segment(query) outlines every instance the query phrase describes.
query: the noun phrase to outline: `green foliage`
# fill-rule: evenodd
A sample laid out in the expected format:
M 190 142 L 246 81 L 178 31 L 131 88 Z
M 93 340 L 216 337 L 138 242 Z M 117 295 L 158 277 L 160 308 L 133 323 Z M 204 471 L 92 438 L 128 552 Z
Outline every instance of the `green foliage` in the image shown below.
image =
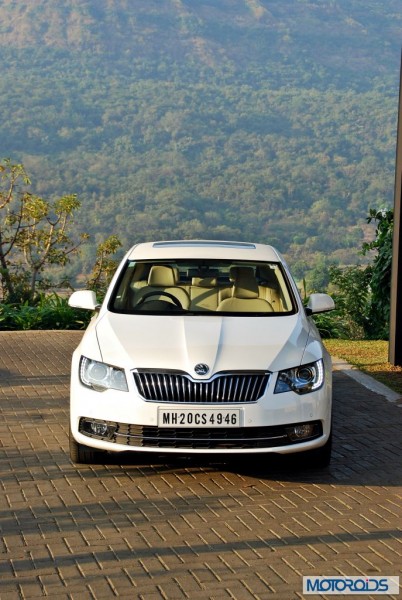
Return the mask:
M 394 172 L 396 81 L 400 51 L 400 0 L 374 0 L 362 9 L 361 0 L 336 2 L 280 0 L 259 2 L 232 1 L 184 2 L 155 2 L 104 2 L 88 0 L 84 3 L 21 0 L 0 5 L 0 20 L 8 25 L 0 30 L 0 56 L 2 61 L 0 138 L 5 152 L 25 163 L 37 184 L 34 192 L 40 197 L 63 197 L 66 187 L 76 190 L 83 205 L 81 228 L 92 234 L 91 261 L 100 237 L 118 234 L 125 247 L 140 241 L 176 237 L 238 238 L 272 243 L 280 248 L 300 279 L 321 257 L 330 254 L 336 264 L 355 264 L 363 236 L 367 206 L 377 206 L 380 198 L 391 204 Z M 85 258 L 75 259 L 72 274 L 86 276 L 89 271 Z
M 31 192 L 38 212 L 41 198 L 64 198 L 66 188 L 76 190 L 83 206 L 73 233 L 89 232 L 93 241 L 69 265 L 65 265 L 66 249 L 46 256 L 46 267 L 40 267 L 43 289 L 48 285 L 48 270 L 63 269 L 78 282 L 93 276 L 94 285 L 105 286 L 91 266 L 98 261 L 97 244 L 117 233 L 124 247 L 146 240 L 174 238 L 234 238 L 274 244 L 283 252 L 298 280 L 305 275 L 312 290 L 328 284 L 328 259 L 335 265 L 356 265 L 367 228 L 363 215 L 380 201 L 391 206 L 394 178 L 397 83 L 395 74 L 399 73 L 401 16 L 400 0 L 372 0 L 362 8 L 361 0 L 342 0 L 337 2 L 280 0 L 253 2 L 216 0 L 164 2 L 131 2 L 70 1 L 63 2 L 19 0 L 0 4 L 0 46 L 1 69 L 0 92 L 2 152 L 25 164 L 37 183 Z M 11 285 L 10 302 L 30 298 L 33 281 L 26 275 L 40 263 L 46 230 L 35 227 L 29 240 L 32 255 L 22 253 L 12 273 L 0 257 L 0 278 L 5 288 Z M 387 315 L 387 305 L 373 300 L 367 322 L 384 332 Z M 15 245 L 9 226 L 16 226 L 20 214 L 15 210 L 0 235 L 0 245 L 7 253 Z M 386 268 L 386 257 L 373 266 L 372 293 L 378 301 Z M 30 182 L 21 163 L 13 174 L 22 187 Z
M 87 287 L 95 292 L 99 298 L 103 297 L 105 293 L 117 266 L 117 261 L 111 258 L 122 245 L 119 239 L 116 235 L 112 235 L 103 242 L 98 245 L 96 255 L 96 260 L 91 274 L 87 282 Z
M 82 234 L 74 241 L 69 234 L 74 213 L 81 205 L 75 195 L 66 195 L 54 201 L 48 201 L 38 196 L 33 195 L 24 188 L 31 183 L 22 164 L 12 164 L 9 159 L 5 159 L 0 166 L 1 180 L 0 201 L 0 284 L 3 298 L 11 302 L 19 295 L 26 297 L 32 301 L 35 297 L 38 278 L 47 267 L 54 265 L 64 266 L 69 259 L 69 255 L 76 251 L 82 242 L 88 238 L 88 234 Z
M 335 311 L 333 312 L 314 315 L 313 319 L 322 337 L 329 339 L 333 338 L 340 339 L 350 339 L 351 335 L 347 320 L 346 321 L 343 315 Z
M 21 207 L 21 227 L 18 233 L 16 245 L 23 255 L 26 266 L 31 275 L 29 293 L 31 300 L 35 295 L 37 280 L 46 267 L 53 265 L 65 266 L 69 260 L 71 254 L 76 253 L 81 244 L 89 238 L 88 234 L 81 234 L 78 239 L 73 240 L 68 233 L 71 228 L 74 212 L 80 207 L 80 203 L 75 195 L 66 195 L 52 202 L 30 195 Z
M 314 317 L 318 327 L 325 337 L 357 339 L 388 339 L 389 331 L 391 274 L 392 255 L 393 211 L 384 209 L 380 210 L 370 209 L 367 221 L 377 223 L 374 240 L 369 243 L 364 243 L 362 247 L 362 253 L 366 255 L 371 252 L 375 252 L 372 263 L 364 267 L 354 266 L 343 268 L 329 266 L 330 291 L 335 301 L 336 310 L 331 313 Z
M 22 225 L 22 206 L 29 198 L 28 194 L 24 191 L 20 191 L 21 185 L 29 185 L 30 181 L 22 164 L 12 164 L 9 159 L 4 159 L 0 165 L 0 182 L 1 186 L 0 191 L 0 297 L 8 296 L 13 298 L 16 294 L 16 286 L 21 287 L 21 283 L 24 277 L 20 275 L 21 267 L 19 261 L 14 261 L 14 269 L 10 269 L 11 257 L 17 247 L 18 238 Z
M 330 322 L 331 318 L 336 323 L 338 328 L 337 335 L 328 335 L 328 337 L 337 337 L 355 339 L 361 339 L 365 337 L 368 324 L 368 315 L 370 295 L 371 268 L 355 266 L 344 268 L 343 269 L 333 266 L 329 270 L 330 281 L 332 288 L 332 295 L 335 302 L 336 310 L 331 313 L 326 317 Z
M 25 329 L 80 329 L 85 327 L 88 322 L 88 316 L 68 305 L 67 299 L 54 294 L 37 293 L 38 276 L 43 275 L 39 285 L 42 290 L 51 287 L 49 271 L 53 266 L 65 267 L 72 253 L 76 253 L 82 242 L 87 240 L 88 234 L 82 234 L 72 239 L 69 232 L 72 226 L 72 217 L 80 205 L 76 195 L 65 195 L 54 201 L 48 201 L 28 193 L 24 186 L 31 184 L 22 164 L 13 164 L 10 160 L 6 159 L 0 164 L 0 297 L 0 330 Z M 97 250 L 97 260 L 93 270 L 92 282 L 96 290 L 105 291 L 106 286 L 116 266 L 111 257 L 121 245 L 117 236 L 112 236 L 105 241 L 100 243 Z M 71 287 L 68 281 L 63 276 L 64 284 L 67 288 Z
M 314 263 L 309 269 L 306 268 L 307 273 L 304 284 L 304 291 L 309 290 L 309 292 L 320 292 L 323 290 L 327 289 L 330 282 L 331 275 L 331 271 L 335 266 L 334 259 L 324 256 L 318 256 Z
M 388 339 L 390 316 L 390 303 L 391 281 L 393 225 L 393 211 L 384 209 L 377 211 L 371 208 L 368 219 L 369 224 L 373 220 L 377 222 L 375 237 L 374 242 L 363 244 L 363 253 L 365 254 L 373 250 L 376 252 L 370 272 L 370 288 L 371 292 L 369 309 L 368 314 L 368 325 L 366 329 L 368 336 L 373 339 Z
M 85 329 L 88 324 L 90 317 L 88 313 L 68 306 L 68 298 L 63 298 L 54 293 L 50 295 L 40 294 L 35 305 L 31 305 L 28 301 L 16 305 L 8 304 L 0 304 L 0 330 L 24 330 L 39 329 L 43 330 L 52 329 Z

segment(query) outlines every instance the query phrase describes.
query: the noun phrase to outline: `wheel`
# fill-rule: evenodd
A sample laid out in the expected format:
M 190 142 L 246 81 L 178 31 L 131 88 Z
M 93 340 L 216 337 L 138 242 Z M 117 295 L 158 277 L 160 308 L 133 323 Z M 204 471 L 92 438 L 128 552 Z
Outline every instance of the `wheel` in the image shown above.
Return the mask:
M 105 452 L 80 444 L 74 439 L 70 429 L 69 436 L 69 444 L 70 458 L 73 463 L 82 464 L 99 464 L 105 456 L 107 454 Z
M 324 446 L 308 451 L 304 453 L 303 462 L 305 466 L 312 468 L 324 468 L 329 466 L 331 460 L 332 442 L 332 432 L 331 432 L 328 440 Z

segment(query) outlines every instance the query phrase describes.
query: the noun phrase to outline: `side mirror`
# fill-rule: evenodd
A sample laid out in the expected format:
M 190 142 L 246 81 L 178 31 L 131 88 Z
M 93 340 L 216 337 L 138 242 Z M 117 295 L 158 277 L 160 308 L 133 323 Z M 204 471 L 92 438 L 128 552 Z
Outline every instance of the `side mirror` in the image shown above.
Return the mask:
M 73 292 L 68 301 L 69 306 L 93 311 L 99 309 L 100 305 L 97 301 L 95 292 L 88 290 L 78 290 L 80 291 Z
M 306 313 L 308 316 L 319 313 L 328 312 L 335 309 L 335 304 L 332 298 L 328 294 L 320 293 L 315 293 L 310 295 L 308 303 L 306 307 Z

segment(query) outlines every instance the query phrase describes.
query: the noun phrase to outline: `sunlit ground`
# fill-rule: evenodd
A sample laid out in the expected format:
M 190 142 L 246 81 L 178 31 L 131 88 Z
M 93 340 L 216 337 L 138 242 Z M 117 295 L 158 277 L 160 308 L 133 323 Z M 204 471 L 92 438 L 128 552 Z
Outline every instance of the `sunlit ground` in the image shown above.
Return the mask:
M 331 355 L 336 356 L 343 359 L 367 373 L 376 379 L 402 395 L 402 367 L 395 367 L 388 362 L 388 341 L 382 341 L 352 340 L 328 339 L 323 341 Z

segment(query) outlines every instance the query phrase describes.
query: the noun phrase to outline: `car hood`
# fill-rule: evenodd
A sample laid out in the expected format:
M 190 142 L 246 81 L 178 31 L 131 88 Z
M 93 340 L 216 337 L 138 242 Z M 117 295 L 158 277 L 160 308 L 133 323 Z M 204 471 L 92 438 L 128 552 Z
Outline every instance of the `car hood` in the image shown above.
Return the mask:
M 309 321 L 300 314 L 278 317 L 258 317 L 198 316 L 123 315 L 107 312 L 98 322 L 95 329 L 101 355 L 104 362 L 129 369 L 140 368 L 181 370 L 195 376 L 194 368 L 196 364 L 201 363 L 208 365 L 209 371 L 205 378 L 209 378 L 215 372 L 237 370 L 266 370 L 275 371 L 300 364 L 310 332 Z

